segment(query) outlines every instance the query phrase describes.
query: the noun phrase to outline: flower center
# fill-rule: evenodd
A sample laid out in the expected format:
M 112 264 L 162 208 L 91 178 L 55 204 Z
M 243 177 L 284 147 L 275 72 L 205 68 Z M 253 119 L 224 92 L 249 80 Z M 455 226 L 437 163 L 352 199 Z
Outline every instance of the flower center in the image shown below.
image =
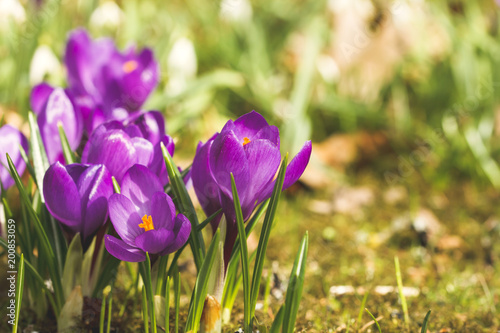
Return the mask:
M 244 146 L 252 141 L 247 137 L 244 137 L 243 142 L 242 146 L 243 145 Z
M 128 74 L 129 73 L 135 70 L 138 66 L 138 65 L 137 61 L 131 60 L 126 62 L 125 62 L 122 67 L 124 72 Z
M 152 217 L 145 214 L 142 218 L 143 223 L 139 224 L 138 226 L 146 231 L 154 230 L 154 226 L 153 224 Z

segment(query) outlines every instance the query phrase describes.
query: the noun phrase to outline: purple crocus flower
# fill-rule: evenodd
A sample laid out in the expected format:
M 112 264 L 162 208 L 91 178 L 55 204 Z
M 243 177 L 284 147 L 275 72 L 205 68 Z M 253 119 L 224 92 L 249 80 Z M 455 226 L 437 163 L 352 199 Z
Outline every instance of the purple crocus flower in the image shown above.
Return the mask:
M 20 145 L 28 153 L 28 142 L 25 136 L 18 130 L 7 124 L 0 128 L 0 180 L 5 190 L 15 184 L 11 176 L 10 176 L 6 154 L 8 153 L 12 160 L 19 174 L 22 175 L 26 167 L 26 165 L 21 155 L 19 147 Z M 1 193 L 1 187 L 0 189 L 0 195 Z
M 83 128 L 79 108 L 75 108 L 72 101 L 66 92 L 61 88 L 54 88 L 45 83 L 43 83 L 34 87 L 31 93 L 30 100 L 33 111 L 37 114 L 40 132 L 47 154 L 50 163 L 58 162 L 64 162 L 63 152 L 58 129 L 58 123 L 62 124 L 70 146 L 75 151 L 78 147 L 82 138 Z
M 108 252 L 120 260 L 132 262 L 144 261 L 146 253 L 163 255 L 174 252 L 185 244 L 190 234 L 191 224 L 187 218 L 181 214 L 176 215 L 176 209 L 172 200 L 163 190 L 160 180 L 147 167 L 140 165 L 134 165 L 127 172 L 123 178 L 121 189 L 121 194 L 114 194 L 108 199 L 111 222 L 121 239 L 109 235 L 105 235 L 105 245 Z
M 63 166 L 61 163 L 57 162 L 46 171 L 43 182 L 43 192 L 47 208 L 53 216 L 72 231 L 76 233 L 80 232 L 83 240 L 88 239 L 106 222 L 108 215 L 108 199 L 113 193 L 113 186 L 111 176 L 104 165 L 96 165 L 74 164 Z
M 104 164 L 118 181 L 121 181 L 126 171 L 135 164 L 139 164 L 147 166 L 156 174 L 159 176 L 163 184 L 167 184 L 168 178 L 162 155 L 160 142 L 163 142 L 170 154 L 173 155 L 175 147 L 173 140 L 170 136 L 165 135 L 165 130 L 163 118 L 159 112 L 151 111 L 132 118 L 126 124 L 116 121 L 111 121 L 103 124 L 96 128 L 90 137 L 83 151 L 82 158 L 82 163 L 99 164 Z
M 216 134 L 203 145 L 200 141 L 192 167 L 192 175 L 193 185 L 197 196 L 207 216 L 211 215 L 221 208 L 228 221 L 225 250 L 226 260 L 231 252 L 237 232 L 236 227 L 230 173 L 233 173 L 241 203 L 243 215 L 245 221 L 250 217 L 256 206 L 271 196 L 275 182 L 275 178 L 281 162 L 279 130 L 274 126 L 270 126 L 259 113 L 253 111 L 242 116 L 235 121 L 229 120 L 220 133 Z M 307 141 L 288 166 L 284 181 L 283 189 L 288 188 L 298 180 L 304 171 L 309 161 L 312 149 L 311 142 Z M 219 222 L 218 218 L 212 222 L 215 230 Z
M 158 83 L 159 67 L 151 50 L 146 48 L 136 54 L 135 48 L 131 47 L 122 53 L 117 50 L 112 40 L 107 38 L 92 40 L 84 29 L 77 29 L 70 34 L 66 49 L 64 60 L 68 71 L 69 90 L 75 97 L 76 104 L 81 108 L 84 116 L 87 130 L 89 132 L 101 123 L 95 119 L 102 121 L 114 119 L 123 120 L 123 113 L 134 112 L 140 109 L 142 105 Z

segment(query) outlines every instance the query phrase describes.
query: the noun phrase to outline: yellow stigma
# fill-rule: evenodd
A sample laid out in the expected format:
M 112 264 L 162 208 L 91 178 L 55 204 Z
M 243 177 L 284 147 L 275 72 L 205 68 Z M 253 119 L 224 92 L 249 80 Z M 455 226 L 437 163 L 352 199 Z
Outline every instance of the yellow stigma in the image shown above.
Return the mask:
M 252 141 L 247 137 L 244 137 L 243 142 L 243 146 L 244 146 Z
M 131 60 L 126 62 L 125 62 L 122 67 L 124 72 L 128 74 L 129 73 L 135 70 L 138 66 L 138 65 L 137 61 Z
M 153 224 L 152 217 L 145 214 L 142 218 L 143 223 L 139 224 L 138 226 L 146 231 L 154 230 L 154 226 Z

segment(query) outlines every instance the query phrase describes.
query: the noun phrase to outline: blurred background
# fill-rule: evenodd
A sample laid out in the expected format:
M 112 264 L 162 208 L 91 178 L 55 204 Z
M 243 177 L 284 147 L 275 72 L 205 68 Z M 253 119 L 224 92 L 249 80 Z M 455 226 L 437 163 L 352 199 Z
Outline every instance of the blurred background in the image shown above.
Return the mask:
M 500 175 L 500 70 L 499 7 L 495 1 L 351 0 L 225 0 L 213 2 L 200 0 L 142 1 L 0 0 L 0 118 L 26 131 L 30 88 L 41 81 L 65 87 L 65 72 L 62 59 L 68 32 L 83 25 L 94 37 L 111 36 L 122 49 L 130 45 L 153 48 L 161 68 L 161 82 L 144 108 L 160 110 L 166 115 L 168 133 L 177 139 L 176 157 L 180 164 L 189 165 L 199 140 L 205 141 L 227 121 L 255 109 L 280 128 L 283 153 L 295 154 L 306 140 L 313 139 L 313 158 L 300 184 L 288 192 L 269 250 L 269 271 L 274 273 L 272 296 L 277 302 L 303 231 L 309 230 L 311 241 L 307 282 L 300 327 L 307 330 L 345 329 L 357 315 L 364 293 L 369 293 L 367 307 L 377 316 L 385 317 L 380 324 L 388 330 L 402 328 L 401 309 L 396 293 L 376 291 L 381 285 L 395 286 L 394 256 L 400 256 L 404 284 L 414 288 L 409 297 L 410 315 L 416 328 L 430 308 L 436 313 L 431 325 L 434 331 L 453 332 L 497 331 L 498 325 L 500 237 L 499 203 Z

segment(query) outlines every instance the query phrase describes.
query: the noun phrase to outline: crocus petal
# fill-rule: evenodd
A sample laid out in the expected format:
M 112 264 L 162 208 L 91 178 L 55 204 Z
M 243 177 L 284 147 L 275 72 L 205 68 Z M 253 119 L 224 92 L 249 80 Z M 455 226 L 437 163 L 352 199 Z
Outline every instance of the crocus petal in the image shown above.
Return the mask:
M 149 165 L 149 164 L 153 158 L 153 153 L 154 149 L 152 143 L 143 138 L 139 137 L 135 137 L 131 138 L 132 145 L 133 145 L 136 151 L 137 157 L 137 163 L 143 165 Z
M 137 137 L 141 137 L 142 139 L 142 134 L 138 126 L 134 124 L 130 124 L 126 126 L 124 130 L 131 138 Z
M 173 231 L 165 229 L 156 229 L 145 232 L 136 238 L 135 241 L 136 246 L 144 251 L 149 253 L 156 254 L 164 251 L 165 247 L 173 241 L 175 237 L 175 235 Z
M 213 141 L 212 139 L 204 145 L 200 143 L 196 154 L 194 158 L 191 170 L 191 175 L 195 192 L 200 203 L 206 215 L 209 216 L 213 214 L 222 207 L 219 201 L 219 188 L 210 171 L 209 154 Z
M 161 183 L 165 186 L 168 182 L 168 174 L 165 163 L 162 150 L 161 149 L 161 143 L 163 143 L 171 156 L 175 155 L 174 154 L 175 146 L 173 139 L 168 135 L 164 135 L 164 137 L 155 145 L 153 154 L 153 158 L 149 166 L 150 170 L 159 177 Z
M 159 229 L 164 228 L 170 230 L 174 230 L 174 221 L 176 212 L 176 208 L 172 200 L 168 195 L 163 192 L 156 192 L 153 196 L 151 200 L 151 210 L 150 214 L 152 218 L 155 229 Z
M 141 214 L 149 214 L 150 208 L 151 208 L 150 201 L 155 192 L 163 192 L 163 187 L 156 175 L 151 172 L 148 168 L 142 165 L 136 164 L 127 171 L 127 172 L 123 178 L 121 189 L 121 193 L 125 196 L 130 199 L 132 203 L 136 206 L 136 210 Z
M 53 92 L 54 88 L 46 83 L 40 83 L 34 87 L 31 91 L 30 98 L 30 103 L 32 110 L 35 114 L 39 115 L 46 103 L 48 99 L 50 94 Z
M 135 247 L 131 246 L 121 240 L 109 235 L 105 235 L 105 246 L 108 252 L 112 255 L 120 260 L 130 262 L 143 262 L 146 258 L 145 253 L 139 249 Z
M 283 186 L 283 190 L 284 190 L 291 186 L 298 180 L 305 170 L 310 158 L 312 150 L 312 146 L 311 141 L 307 141 L 296 156 L 292 160 L 288 165 L 285 177 Z M 260 192 L 258 201 L 259 203 L 267 199 L 271 196 L 275 183 L 275 181 L 269 183 L 265 189 Z
M 150 112 L 143 113 L 131 119 L 131 123 L 135 125 L 141 131 L 142 137 L 149 141 L 155 146 L 165 135 L 165 121 L 162 114 L 157 111 L 148 111 Z
M 111 175 L 103 165 L 94 165 L 89 167 L 81 176 L 78 181 L 77 186 L 80 193 L 83 215 L 82 219 L 83 223 L 82 234 L 84 239 L 85 239 L 92 235 L 101 226 L 106 222 L 108 215 L 108 199 L 113 193 L 113 187 Z
M 161 254 L 164 255 L 175 252 L 183 246 L 187 241 L 189 237 L 191 230 L 191 224 L 187 217 L 182 214 L 178 214 L 175 220 L 175 226 L 173 232 L 175 235 L 175 239 L 163 250 Z
M 280 143 L 279 130 L 276 126 L 268 126 L 263 128 L 253 136 L 252 141 L 255 140 L 262 139 L 267 140 L 271 142 L 277 146 L 278 148 L 280 147 Z
M 77 187 L 74 181 L 65 168 L 58 161 L 46 171 L 43 181 L 43 192 L 47 208 L 54 217 L 78 233 L 81 223 L 81 201 Z
M 220 135 L 215 139 L 210 150 L 210 167 L 213 176 L 223 192 L 232 198 L 232 190 L 230 173 L 233 173 L 240 198 L 241 201 L 244 201 L 244 195 L 250 178 L 247 157 L 242 145 L 236 136 L 233 131 L 222 131 Z
M 248 204 L 253 205 L 255 202 L 259 193 L 264 189 L 266 185 L 270 183 L 274 177 L 281 163 L 281 154 L 278 147 L 269 141 L 260 139 L 259 140 L 255 140 L 245 145 L 245 150 L 247 154 L 251 179 L 249 186 L 247 186 L 247 191 L 249 192 L 246 197 L 246 202 L 242 206 Z
M 295 183 L 300 177 L 303 173 L 309 162 L 312 151 L 312 145 L 311 141 L 307 141 L 296 156 L 295 156 L 287 167 L 286 175 L 285 176 L 283 188 L 285 189 L 289 187 Z
M 4 188 L 8 188 L 15 184 L 8 170 L 8 166 L 6 154 L 8 153 L 12 160 L 19 174 L 22 175 L 26 167 L 25 163 L 21 156 L 19 146 L 20 144 L 28 154 L 28 142 L 25 136 L 17 129 L 9 125 L 5 125 L 0 128 L 0 169 L 0 180 L 2 183 Z
M 62 150 L 58 129 L 58 123 L 62 124 L 69 143 L 72 149 L 76 149 L 80 142 L 82 134 L 82 126 L 79 114 L 74 108 L 71 101 L 62 88 L 56 88 L 50 95 L 44 108 L 41 112 L 38 121 L 42 138 L 46 149 L 49 162 L 53 163 L 56 161 L 63 161 Z
M 68 173 L 72 178 L 76 185 L 82 175 L 89 167 L 89 165 L 88 165 L 76 163 L 74 164 L 66 165 L 65 168 Z
M 68 74 L 68 81 L 70 89 L 77 95 L 91 95 L 96 103 L 102 103 L 102 95 L 105 90 L 105 83 L 102 78 L 102 66 L 107 63 L 116 51 L 113 41 L 109 39 L 100 39 L 92 41 L 87 33 L 84 29 L 77 29 L 70 34 L 66 48 L 64 59 Z
M 135 246 L 135 238 L 145 231 L 138 226 L 142 223 L 142 218 L 137 211 L 134 205 L 126 196 L 115 193 L 108 199 L 109 213 L 111 221 L 116 231 L 123 241 L 132 246 Z
M 151 49 L 145 49 L 137 56 L 132 52 L 126 55 L 115 53 L 109 64 L 105 67 L 103 72 L 106 83 L 106 90 L 104 104 L 108 112 L 115 108 L 123 108 L 129 111 L 135 111 L 139 109 L 151 92 L 156 86 L 158 82 L 159 68 Z M 131 68 L 126 65 L 131 63 L 135 64 Z
M 238 134 L 241 138 L 246 137 L 251 139 L 262 129 L 269 126 L 267 122 L 264 117 L 255 111 L 245 114 L 233 122 L 238 132 Z
M 110 130 L 105 133 L 107 134 L 101 134 L 99 130 L 104 124 L 95 130 L 98 132 L 91 136 L 84 149 L 82 156 L 82 162 L 90 164 L 101 164 L 105 165 L 111 174 L 119 181 L 121 180 L 128 169 L 137 162 L 137 152 L 131 141 L 130 137 L 122 130 Z

